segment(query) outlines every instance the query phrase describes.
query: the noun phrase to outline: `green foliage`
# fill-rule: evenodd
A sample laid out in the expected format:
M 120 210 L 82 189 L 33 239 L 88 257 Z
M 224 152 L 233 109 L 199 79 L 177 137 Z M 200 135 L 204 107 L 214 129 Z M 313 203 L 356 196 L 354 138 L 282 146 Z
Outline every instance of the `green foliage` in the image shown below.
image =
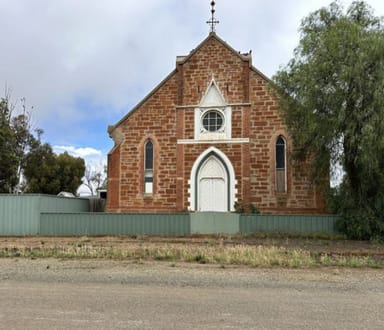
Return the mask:
M 58 155 L 56 159 L 58 165 L 59 171 L 57 174 L 60 179 L 61 184 L 60 191 L 64 191 L 71 192 L 75 194 L 77 189 L 82 182 L 82 177 L 84 176 L 85 168 L 85 163 L 83 158 L 70 156 L 66 151 L 62 154 Z
M 234 204 L 235 211 L 236 213 L 240 213 L 241 214 L 245 212 L 244 206 L 241 200 L 237 201 Z
M 84 160 L 81 158 L 72 157 L 67 153 L 56 155 L 49 144 L 39 144 L 27 155 L 24 173 L 27 180 L 27 186 L 26 191 L 32 193 L 57 194 L 62 191 L 72 192 L 74 194 L 81 183 L 81 179 L 84 174 L 85 168 Z
M 30 121 L 31 123 L 30 113 L 26 111 L 25 100 L 22 98 L 22 113 L 14 117 L 12 113 L 15 109 L 15 105 L 10 103 L 10 96 L 6 95 L 5 97 L 0 99 L 0 152 L 1 156 L 0 165 L 0 192 L 7 193 L 17 192 L 21 189 L 20 184 L 21 174 L 25 160 L 25 156 L 31 146 L 36 140 L 31 131 Z
M 25 161 L 25 158 L 28 152 L 37 141 L 33 134 L 32 134 L 30 113 L 26 110 L 25 101 L 26 100 L 22 99 L 22 113 L 14 117 L 12 113 L 15 109 L 15 105 L 10 103 L 10 96 L 7 95 L 0 100 L 0 151 L 1 155 L 0 164 L 0 192 L 7 193 L 19 192 L 22 191 L 21 179 Z
M 327 8 L 323 8 L 313 13 L 302 21 L 300 45 L 295 49 L 295 56 L 284 69 L 277 73 L 274 80 L 280 99 L 280 104 L 286 123 L 295 145 L 294 157 L 309 159 L 312 163 L 314 180 L 326 177 L 329 172 L 330 165 L 341 164 L 345 173 L 342 191 L 343 196 L 338 196 L 338 211 L 344 216 L 345 222 L 340 228 L 350 237 L 360 237 L 369 238 L 375 235 L 382 235 L 380 229 L 383 223 L 384 203 L 384 83 L 384 32 L 381 19 L 373 16 L 371 8 L 361 1 L 354 1 L 345 13 L 336 1 Z
M 239 214 L 245 213 L 259 214 L 259 211 L 255 205 L 251 203 L 247 204 L 245 204 L 242 200 L 238 200 L 240 201 L 235 202 L 234 206 L 236 214 L 237 213 L 241 213 Z
M 56 156 L 53 152 L 51 146 L 48 144 L 39 144 L 30 151 L 26 158 L 24 173 L 27 183 L 26 191 L 32 193 L 56 194 L 60 192 L 60 182 L 57 176 L 59 169 L 56 160 Z
M 2 98 L 0 101 L 0 193 L 6 193 L 10 192 L 17 183 L 17 156 L 14 150 L 14 146 L 16 143 L 16 139 L 15 134 L 11 126 L 11 115 L 7 99 Z
M 332 207 L 333 211 L 342 215 L 342 217 L 336 222 L 336 229 L 340 232 L 344 233 L 349 239 L 364 240 L 376 240 L 381 241 L 384 237 L 384 215 L 381 213 L 384 208 L 382 204 L 377 204 L 378 198 L 375 198 L 376 202 L 361 204 L 356 204 L 354 199 L 351 195 L 351 189 L 347 186 L 347 182 L 343 182 L 341 185 L 333 190 Z
M 377 218 L 377 215 L 369 208 L 366 209 L 362 208 L 357 209 L 350 209 L 343 213 L 343 217 L 337 222 L 337 229 L 342 232 L 345 233 L 348 238 L 358 240 L 370 240 L 379 239 L 384 237 L 384 232 L 383 219 Z

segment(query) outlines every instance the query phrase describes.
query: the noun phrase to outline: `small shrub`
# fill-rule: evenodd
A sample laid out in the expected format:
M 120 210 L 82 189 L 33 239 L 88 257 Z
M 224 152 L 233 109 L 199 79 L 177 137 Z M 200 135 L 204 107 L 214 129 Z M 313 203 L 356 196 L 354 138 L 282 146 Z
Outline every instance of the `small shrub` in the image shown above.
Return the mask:
M 342 216 L 336 223 L 336 229 L 346 235 L 348 239 L 359 240 L 372 240 L 370 239 L 380 240 L 384 239 L 384 224 L 382 220 L 377 218 L 373 211 L 366 208 L 364 209 L 349 209 L 344 211 Z
M 241 200 L 240 200 L 236 202 L 235 201 L 234 208 L 236 213 L 244 213 L 244 206 Z
M 206 264 L 208 261 L 206 257 L 207 256 L 205 256 L 201 254 L 197 254 L 194 259 L 194 261 L 195 261 L 202 264 Z
M 242 200 L 238 200 L 240 201 L 235 202 L 234 207 L 236 213 L 240 213 L 241 214 L 245 213 L 258 214 L 259 212 L 257 208 L 254 204 L 250 203 L 248 204 L 244 204 Z
M 248 207 L 249 213 L 256 214 L 260 213 L 259 212 L 257 208 L 254 204 L 253 205 L 252 203 L 248 205 Z

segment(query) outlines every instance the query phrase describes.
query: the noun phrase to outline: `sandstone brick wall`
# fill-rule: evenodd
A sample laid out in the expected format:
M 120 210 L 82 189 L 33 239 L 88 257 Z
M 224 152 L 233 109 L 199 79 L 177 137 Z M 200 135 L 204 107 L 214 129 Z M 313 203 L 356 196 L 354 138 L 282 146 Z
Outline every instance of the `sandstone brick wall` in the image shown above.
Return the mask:
M 152 212 L 174 212 L 176 207 L 176 113 L 175 106 L 177 95 L 177 78 L 174 74 L 163 84 L 159 90 L 155 93 L 125 120 L 120 126 L 123 133 L 123 140 L 119 149 L 115 149 L 112 154 L 120 152 L 120 165 L 119 174 L 120 178 L 119 191 L 114 187 L 108 186 L 108 194 L 107 209 L 111 211 L 122 212 L 128 211 L 133 212 L 139 211 Z M 150 195 L 144 193 L 144 143 L 150 138 L 154 144 L 154 193 Z M 112 201 L 118 194 L 119 203 L 117 207 L 112 205 Z M 109 167 L 114 168 L 113 157 L 110 156 Z
M 292 149 L 291 141 L 287 134 L 279 113 L 275 97 L 268 88 L 268 80 L 250 65 L 250 56 L 240 56 L 213 34 L 194 50 L 184 63 L 178 63 L 176 69 L 168 78 L 119 124 L 123 138 L 118 148 L 114 148 L 109 156 L 109 179 L 107 207 L 109 211 L 122 212 L 175 212 L 189 209 L 189 181 L 193 164 L 202 152 L 211 146 L 215 146 L 227 156 L 233 165 L 237 182 L 237 199 L 255 205 L 263 213 L 323 213 L 322 198 L 309 179 L 309 168 L 303 164 L 296 168 L 289 162 L 289 156 Z M 225 98 L 232 108 L 232 138 L 249 138 L 249 142 L 178 144 L 178 140 L 194 140 L 194 109 L 199 103 L 213 78 Z M 280 134 L 287 140 L 287 193 L 275 193 L 275 141 Z M 154 171 L 154 193 L 150 195 L 144 194 L 144 142 L 150 138 L 154 143 L 155 156 Z
M 189 59 L 182 67 L 181 74 L 183 78 L 183 90 L 182 105 L 195 105 L 199 103 L 213 77 L 228 103 L 239 103 L 244 102 L 244 95 L 247 94 L 246 89 L 248 82 L 243 80 L 244 72 L 249 70 L 248 65 L 244 66 L 243 61 L 229 49 L 221 45 L 215 38 L 211 38 L 199 49 Z

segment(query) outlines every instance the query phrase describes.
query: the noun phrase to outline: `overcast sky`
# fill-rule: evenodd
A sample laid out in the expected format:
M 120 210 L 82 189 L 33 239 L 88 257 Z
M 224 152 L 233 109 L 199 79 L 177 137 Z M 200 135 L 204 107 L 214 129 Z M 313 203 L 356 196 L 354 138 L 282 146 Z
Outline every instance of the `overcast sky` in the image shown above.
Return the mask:
M 121 118 L 175 68 L 176 55 L 186 55 L 208 36 L 209 28 L 206 22 L 210 17 L 210 0 L 0 0 L 0 97 L 4 96 L 6 87 L 11 90 L 12 101 L 17 103 L 24 96 L 28 107 L 33 106 L 34 125 L 44 130 L 43 140 L 54 146 L 56 151 L 69 150 L 71 154 L 84 157 L 95 164 L 105 161 L 105 156 L 113 144 L 107 133 L 107 126 L 115 123 Z M 238 51 L 245 52 L 252 50 L 254 66 L 270 77 L 291 58 L 293 49 L 297 46 L 299 38 L 298 29 L 302 18 L 323 6 L 328 6 L 331 1 L 323 0 L 216 0 L 216 17 L 220 22 L 216 28 L 216 33 Z M 367 0 L 378 17 L 384 15 L 384 0 Z M 346 8 L 352 1 L 340 1 Z

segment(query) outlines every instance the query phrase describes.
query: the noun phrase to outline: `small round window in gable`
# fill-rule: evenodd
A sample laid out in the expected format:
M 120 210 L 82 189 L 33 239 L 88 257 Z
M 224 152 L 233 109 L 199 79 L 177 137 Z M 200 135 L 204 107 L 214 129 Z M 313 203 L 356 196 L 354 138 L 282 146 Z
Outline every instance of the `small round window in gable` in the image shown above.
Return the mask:
M 216 110 L 210 110 L 206 112 L 205 112 L 202 118 L 202 124 L 205 130 L 211 132 L 215 132 L 220 131 L 223 129 L 224 125 L 224 117 L 222 113 Z

